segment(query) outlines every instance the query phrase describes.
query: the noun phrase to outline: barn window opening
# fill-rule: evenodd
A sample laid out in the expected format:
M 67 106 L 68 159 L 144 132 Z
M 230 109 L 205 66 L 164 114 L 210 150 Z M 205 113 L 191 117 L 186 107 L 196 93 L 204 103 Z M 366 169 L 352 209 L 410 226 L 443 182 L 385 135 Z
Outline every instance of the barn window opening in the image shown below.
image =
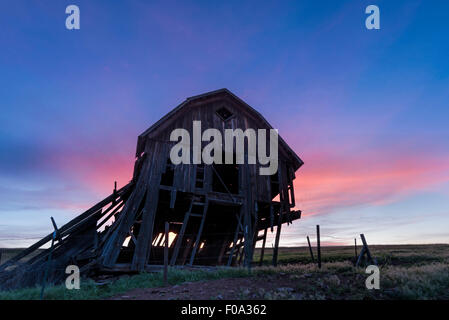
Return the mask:
M 216 111 L 216 112 L 220 118 L 224 121 L 226 121 L 230 119 L 233 115 L 233 113 L 224 107 L 221 108 Z
M 226 165 L 228 164 L 213 164 L 212 190 L 216 192 L 236 194 L 240 193 L 239 192 L 239 172 L 238 165 L 234 164 Z

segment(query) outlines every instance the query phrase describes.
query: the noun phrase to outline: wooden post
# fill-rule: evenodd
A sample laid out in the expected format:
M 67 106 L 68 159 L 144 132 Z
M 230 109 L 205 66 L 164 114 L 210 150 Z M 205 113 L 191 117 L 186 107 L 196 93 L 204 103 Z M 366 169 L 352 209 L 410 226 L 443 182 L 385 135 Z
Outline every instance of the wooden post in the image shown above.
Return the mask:
M 268 228 L 265 228 L 263 237 L 263 241 L 261 251 L 260 257 L 259 266 L 262 266 L 263 263 L 264 253 L 266 242 L 267 232 Z
M 49 271 L 51 264 L 52 255 L 54 247 L 55 240 L 58 239 L 59 242 L 61 242 L 61 236 L 59 230 L 53 217 L 51 217 L 51 221 L 54 228 L 54 231 L 52 235 L 52 240 L 50 249 L 46 268 L 44 272 L 43 283 L 42 285 L 40 298 L 43 299 L 44 293 L 45 288 Z
M 167 286 L 168 284 L 168 253 L 169 235 L 169 223 L 167 222 L 165 222 L 165 237 L 164 256 L 164 275 L 163 273 L 164 281 L 164 285 Z
M 321 268 L 321 257 L 320 240 L 320 229 L 319 225 L 316 226 L 317 234 L 317 254 L 318 264 L 318 268 Z
M 309 248 L 310 256 L 311 254 L 312 263 L 315 263 L 313 252 L 310 241 L 309 236 L 307 236 L 307 239 Z
M 355 267 L 356 266 L 357 268 L 360 264 L 363 258 L 366 253 L 365 248 L 363 245 L 360 253 L 356 261 Z
M 53 235 L 50 249 L 46 267 L 44 273 L 42 286 L 40 295 L 40 299 L 43 300 L 44 295 L 44 291 L 46 286 L 47 279 L 50 267 L 51 267 L 51 262 L 54 245 L 55 240 L 57 235 L 56 230 L 53 233 Z
M 113 197 L 113 198 L 112 202 L 115 203 L 117 199 L 117 181 L 114 181 Z
M 177 238 L 170 263 L 171 266 L 175 265 L 179 252 L 179 250 L 183 241 L 184 234 L 187 227 L 187 225 L 193 205 L 194 199 L 193 201 L 193 197 L 190 202 L 189 208 L 187 212 L 185 213 L 183 223 Z
M 62 240 L 59 230 L 53 217 L 51 217 L 51 221 L 53 225 L 54 229 L 56 233 L 56 237 L 60 243 Z
M 222 265 L 223 256 L 224 256 L 226 250 L 229 245 L 230 241 L 230 235 L 226 236 L 222 243 L 222 244 L 219 255 L 217 261 L 217 265 Z
M 357 250 L 357 242 L 355 237 L 354 239 L 355 249 L 354 247 L 355 251 L 355 260 L 356 262 L 358 257 Z
M 227 266 L 231 266 L 236 246 L 236 244 L 241 228 L 243 233 L 243 228 L 241 224 L 242 219 L 244 211 L 243 210 L 243 205 L 240 209 L 240 214 L 237 218 L 237 226 L 235 231 L 234 238 L 232 244 L 231 252 L 228 259 Z
M 362 249 L 357 259 L 356 263 L 356 267 L 358 267 L 360 264 L 365 254 L 367 255 L 368 261 L 376 265 L 377 265 L 377 260 L 371 256 L 371 254 L 366 241 L 364 234 L 360 234 L 360 235 L 362 242 Z
M 192 266 L 194 262 L 196 253 L 199 247 L 200 247 L 201 237 L 203 229 L 204 226 L 209 203 L 206 196 L 206 201 L 203 206 L 203 211 L 201 220 L 198 232 L 196 238 L 195 243 L 193 247 L 189 263 L 190 266 Z

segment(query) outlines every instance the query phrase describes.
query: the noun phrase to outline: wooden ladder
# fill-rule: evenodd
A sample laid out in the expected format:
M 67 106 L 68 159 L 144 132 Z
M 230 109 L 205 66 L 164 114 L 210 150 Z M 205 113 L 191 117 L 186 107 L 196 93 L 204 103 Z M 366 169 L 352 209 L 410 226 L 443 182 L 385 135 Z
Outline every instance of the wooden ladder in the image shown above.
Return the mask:
M 242 222 L 243 214 L 241 210 L 240 216 L 239 214 L 237 217 L 237 224 L 235 232 L 234 237 L 232 244 L 231 251 L 228 258 L 227 266 L 231 266 L 232 262 L 233 259 L 235 254 L 238 255 L 239 250 L 235 253 L 235 251 L 237 244 L 236 244 L 240 236 L 240 235 L 244 235 L 244 232 Z
M 193 247 L 189 263 L 189 266 L 193 264 L 195 256 L 199 246 L 207 212 L 208 208 L 208 202 L 207 198 L 199 196 L 194 195 L 191 200 L 188 211 L 185 214 L 182 226 L 177 239 L 172 257 L 170 261 L 170 265 L 175 265 L 184 236 L 186 228 L 190 218 L 201 218 L 199 227 Z
M 205 168 L 203 164 L 198 164 L 196 167 L 196 173 L 195 188 L 198 189 L 204 189 L 205 177 Z

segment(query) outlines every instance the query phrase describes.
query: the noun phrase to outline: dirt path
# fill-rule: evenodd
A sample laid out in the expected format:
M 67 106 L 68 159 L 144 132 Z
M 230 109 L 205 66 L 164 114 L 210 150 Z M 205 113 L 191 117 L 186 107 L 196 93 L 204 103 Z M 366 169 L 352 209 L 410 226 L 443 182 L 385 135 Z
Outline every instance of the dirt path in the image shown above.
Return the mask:
M 188 282 L 178 285 L 157 288 L 135 289 L 113 297 L 114 300 L 174 300 L 179 299 L 183 300 L 236 299 L 308 299 L 332 298 L 329 294 L 329 285 L 337 286 L 346 284 L 355 278 L 349 279 L 340 278 L 334 275 L 313 274 L 295 275 L 280 274 L 276 275 L 257 276 L 245 278 L 232 278 L 204 281 L 192 282 Z
M 136 299 L 137 300 L 161 300 L 184 299 L 188 300 L 195 299 L 205 300 L 214 299 L 262 299 L 271 291 L 276 291 L 279 293 L 294 293 L 294 288 L 291 287 L 291 281 L 287 278 L 269 279 L 265 278 L 233 278 L 193 282 L 188 282 L 178 285 L 166 287 L 139 289 L 135 289 L 112 298 L 118 300 Z

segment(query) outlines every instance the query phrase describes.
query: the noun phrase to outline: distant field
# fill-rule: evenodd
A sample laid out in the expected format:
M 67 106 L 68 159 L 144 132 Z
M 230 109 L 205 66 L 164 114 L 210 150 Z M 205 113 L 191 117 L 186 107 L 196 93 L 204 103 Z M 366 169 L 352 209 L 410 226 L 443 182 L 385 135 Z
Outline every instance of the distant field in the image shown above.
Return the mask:
M 380 265 L 397 265 L 408 266 L 406 265 L 427 264 L 433 262 L 441 262 L 445 260 L 449 257 L 449 245 L 443 244 L 437 244 L 433 245 L 379 245 L 369 246 L 372 255 L 376 257 Z M 338 262 L 354 260 L 355 254 L 354 246 L 334 246 L 330 247 L 321 247 L 321 258 L 323 262 Z M 278 259 L 280 263 L 310 263 L 311 259 L 308 247 L 284 247 L 279 250 Z M 272 249 L 265 249 L 264 260 L 264 265 L 270 264 L 272 260 Z M 260 249 L 256 249 L 255 253 L 254 262 L 258 262 L 260 258 Z M 316 248 L 313 248 L 315 260 L 316 258 Z M 361 247 L 359 245 L 356 252 L 360 253 Z
M 1 254 L 0 263 L 1 264 L 2 264 L 13 257 L 19 253 L 23 250 L 25 249 L 21 248 L 12 248 L 14 249 L 8 248 L 7 248 L 0 249 Z M 31 258 L 36 255 L 41 251 L 39 250 L 37 250 L 28 256 L 26 260 Z
M 353 300 L 368 299 L 449 299 L 449 245 L 393 245 L 389 246 L 370 246 L 371 254 L 377 259 L 380 270 L 380 290 L 368 290 L 365 286 L 366 273 L 364 267 L 355 268 L 353 264 L 355 255 L 353 247 L 322 247 L 322 269 L 311 263 L 308 247 L 288 248 L 279 248 L 279 266 L 275 268 L 270 266 L 272 249 L 265 250 L 263 266 L 258 266 L 260 250 L 256 249 L 253 268 L 250 272 L 243 268 L 217 268 L 210 271 L 184 270 L 169 268 L 169 286 L 164 288 L 161 273 L 148 273 L 109 279 L 101 284 L 90 279 L 83 279 L 80 290 L 68 290 L 61 286 L 49 287 L 46 291 L 46 299 L 203 299 L 295 299 L 299 300 L 320 299 L 349 299 Z M 39 299 L 39 287 L 8 292 L 0 292 L 0 299 Z M 3 249 L 2 262 L 18 252 L 18 250 Z

